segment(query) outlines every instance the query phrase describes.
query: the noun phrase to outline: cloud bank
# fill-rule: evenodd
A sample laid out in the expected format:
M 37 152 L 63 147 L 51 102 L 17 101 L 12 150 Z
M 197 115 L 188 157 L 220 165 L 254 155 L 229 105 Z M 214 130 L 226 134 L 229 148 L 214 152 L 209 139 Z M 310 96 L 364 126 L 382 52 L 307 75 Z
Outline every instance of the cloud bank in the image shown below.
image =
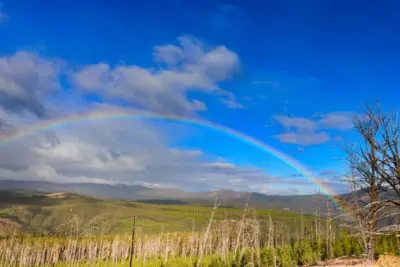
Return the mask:
M 148 68 L 123 64 L 114 65 L 103 62 L 75 67 L 58 59 L 48 58 L 29 51 L 19 51 L 14 54 L 0 57 L 0 138 L 23 129 L 28 125 L 81 112 L 90 112 L 98 110 L 119 109 L 133 111 L 140 109 L 158 113 L 192 117 L 208 110 L 207 104 L 196 97 L 188 97 L 193 93 L 211 96 L 222 106 L 233 109 L 244 109 L 244 105 L 238 102 L 234 94 L 220 85 L 236 76 L 241 68 L 239 55 L 222 45 L 209 45 L 191 36 L 180 36 L 175 44 L 165 44 L 154 47 L 152 57 L 154 66 Z M 188 190 L 208 190 L 217 188 L 287 194 L 293 192 L 294 188 L 282 187 L 283 183 L 309 190 L 309 184 L 306 180 L 289 176 L 284 178 L 268 174 L 265 170 L 252 166 L 241 166 L 209 154 L 201 149 L 174 148 L 168 144 L 172 134 L 153 123 L 136 120 L 105 120 L 73 125 L 63 128 L 50 130 L 9 143 L 0 149 L 0 179 L 41 180 L 56 182 L 78 182 L 139 184 L 157 187 L 177 187 Z M 307 145 L 326 142 L 332 138 L 322 130 L 329 129 L 350 130 L 347 114 L 327 114 L 315 120 L 278 116 L 274 117 L 286 131 L 276 137 L 283 142 Z M 173 136 L 189 130 L 185 126 L 175 126 Z M 103 100 L 98 103 L 84 100 L 90 95 Z
M 103 96 L 107 99 L 121 100 L 137 107 L 161 113 L 170 113 L 182 115 L 189 115 L 198 110 L 207 110 L 206 105 L 198 100 L 189 100 L 186 95 L 191 91 L 195 91 L 210 94 L 217 94 L 227 96 L 223 103 L 229 105 L 234 98 L 232 94 L 220 88 L 218 83 L 229 79 L 240 70 L 239 57 L 224 46 L 208 47 L 197 39 L 187 36 L 178 37 L 179 45 L 171 45 L 155 46 L 153 56 L 154 62 L 159 63 L 160 67 L 153 69 L 148 69 L 137 66 L 123 65 L 113 67 L 104 63 L 87 66 L 74 73 L 72 78 L 76 86 L 87 92 L 95 93 Z

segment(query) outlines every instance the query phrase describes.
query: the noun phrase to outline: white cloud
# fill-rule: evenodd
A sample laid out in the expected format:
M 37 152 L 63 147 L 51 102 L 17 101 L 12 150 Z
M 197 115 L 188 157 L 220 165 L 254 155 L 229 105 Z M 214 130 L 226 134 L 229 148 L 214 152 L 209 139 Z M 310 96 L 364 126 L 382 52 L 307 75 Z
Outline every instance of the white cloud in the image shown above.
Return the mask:
M 212 163 L 208 163 L 204 165 L 207 167 L 209 167 L 217 169 L 235 169 L 235 165 L 231 164 L 232 163 L 220 162 L 214 162 Z
M 43 163 L 38 165 L 33 165 L 26 169 L 14 170 L 0 168 L 0 179 L 5 178 L 5 179 L 20 180 L 27 181 L 25 180 L 46 181 L 61 183 L 87 183 L 110 184 L 116 184 L 108 179 L 104 179 L 92 177 L 78 176 L 71 177 L 65 176 L 57 172 L 54 168 L 49 165 Z
M 278 81 L 264 80 L 254 80 L 252 83 L 256 85 L 263 85 L 272 86 L 272 88 L 276 90 L 277 88 L 278 90 L 280 85 Z
M 44 99 L 46 95 L 55 91 L 60 88 L 58 77 L 60 66 L 55 62 L 41 57 L 36 54 L 22 51 L 10 56 L 0 58 L 0 106 L 5 110 L 13 113 L 22 114 L 27 112 L 35 115 L 38 117 L 46 117 L 48 112 L 44 104 Z
M 159 62 L 165 63 L 170 66 L 175 66 L 182 60 L 184 56 L 184 52 L 182 48 L 172 45 L 168 44 L 170 45 L 158 46 L 154 47 L 153 56 L 154 61 Z
M 200 101 L 195 99 L 195 100 L 192 101 L 192 105 L 194 110 L 199 111 L 206 111 L 207 109 L 207 108 L 204 102 Z
M 340 141 L 342 137 L 338 136 L 331 138 L 328 133 L 327 133 L 322 130 L 330 130 L 345 131 L 353 129 L 353 121 L 354 113 L 346 112 L 337 113 L 320 114 L 316 115 L 313 120 L 308 118 L 300 117 L 278 116 L 273 117 L 278 123 L 284 127 L 286 132 L 274 136 L 282 142 L 303 145 L 312 145 L 324 143 L 330 140 Z
M 227 107 L 231 109 L 241 109 L 245 108 L 245 106 L 233 99 L 221 99 L 221 102 Z
M 242 183 L 243 181 L 243 179 L 241 178 L 232 178 L 234 179 L 229 179 L 228 181 L 233 184 Z
M 318 122 L 320 128 L 330 129 L 345 130 L 351 130 L 353 127 L 353 122 L 354 114 L 350 113 L 330 113 L 326 115 Z
M 314 131 L 315 127 L 315 122 L 311 120 L 301 117 L 297 117 L 279 116 L 274 116 L 274 119 L 279 122 L 282 126 L 288 129 L 293 128 L 294 128 L 299 131 Z
M 58 182 L 81 182 L 143 184 L 155 184 L 161 187 L 175 187 L 190 190 L 208 190 L 212 188 L 224 188 L 244 191 L 250 190 L 249 186 L 253 184 L 280 184 L 285 181 L 273 176 L 266 174 L 264 170 L 248 166 L 238 166 L 228 161 L 216 158 L 199 150 L 185 150 L 173 148 L 169 148 L 165 141 L 166 137 L 152 125 L 142 121 L 125 119 L 124 121 L 114 120 L 72 125 L 67 128 L 56 129 L 10 143 L 0 149 L 0 158 L 5 159 L 0 162 L 0 179 L 39 180 Z
M 317 120 L 313 120 L 302 117 L 277 116 L 273 118 L 280 123 L 280 124 L 286 128 L 290 128 L 292 127 L 299 131 L 314 131 L 320 129 L 328 129 L 345 130 L 349 130 L 353 128 L 353 123 L 354 113 L 329 113 L 316 116 L 321 118 Z
M 156 69 L 148 69 L 133 65 L 121 65 L 113 66 L 103 63 L 85 66 L 77 72 L 72 72 L 72 82 L 81 89 L 74 97 L 83 102 L 76 103 L 70 94 L 68 99 L 51 99 L 53 93 L 64 93 L 60 88 L 60 65 L 57 61 L 45 58 L 33 53 L 21 52 L 0 58 L 0 137 L 12 131 L 23 130 L 29 116 L 29 123 L 46 120 L 50 110 L 56 107 L 57 113 L 50 113 L 55 118 L 60 115 L 73 114 L 76 110 L 85 111 L 100 110 L 105 113 L 111 109 L 123 109 L 112 104 L 114 100 L 123 101 L 131 110 L 138 107 L 157 112 L 191 115 L 197 111 L 207 111 L 207 105 L 198 99 L 192 99 L 187 96 L 194 91 L 216 95 L 222 103 L 231 108 L 243 108 L 243 105 L 237 102 L 233 94 L 220 88 L 220 83 L 229 79 L 240 70 L 240 63 L 237 55 L 223 46 L 209 46 L 192 37 L 178 37 L 179 45 L 167 45 L 155 47 L 153 57 Z M 136 183 L 156 185 L 160 187 L 171 186 L 194 190 L 206 190 L 212 188 L 226 188 L 238 190 L 258 190 L 257 186 L 253 189 L 250 185 L 267 185 L 273 188 L 292 181 L 266 174 L 265 170 L 249 166 L 239 166 L 227 161 L 223 161 L 200 150 L 188 150 L 172 148 L 168 145 L 169 136 L 154 125 L 138 120 L 116 120 L 90 122 L 47 131 L 11 142 L 0 149 L 0 179 L 36 180 L 40 179 L 57 182 Z M 281 118 L 277 120 L 288 128 L 301 129 L 303 135 L 310 127 L 305 120 Z M 300 135 L 296 136 L 285 133 L 280 139 L 290 142 L 308 143 L 323 138 L 319 132 L 314 139 Z M 110 102 L 102 103 L 85 103 L 80 94 L 86 92 L 99 94 Z M 338 118 L 327 117 L 322 125 L 332 125 Z M 181 133 L 185 126 L 174 126 L 174 136 Z M 294 182 L 304 185 L 304 181 Z
M 83 69 L 79 72 L 75 73 L 75 77 L 74 78 L 77 83 L 83 88 L 90 90 L 99 90 L 101 89 L 103 85 L 102 80 L 106 78 L 105 76 L 107 75 L 110 70 L 110 66 L 104 63 L 99 63 L 99 64 L 88 66 Z
M 324 143 L 329 140 L 330 140 L 330 138 L 328 134 L 324 132 L 321 132 L 317 133 L 284 133 L 274 136 L 282 142 L 285 143 L 297 144 L 300 145 L 307 146 Z
M 320 172 L 320 175 L 323 176 L 327 176 L 331 175 L 335 173 L 335 171 L 331 170 L 324 170 Z
M 148 109 L 156 112 L 181 114 L 188 115 L 199 109 L 206 110 L 206 105 L 197 101 L 191 102 L 187 97 L 187 93 L 191 91 L 198 91 L 206 93 L 221 94 L 233 98 L 232 94 L 220 89 L 218 83 L 232 77 L 239 69 L 240 65 L 238 56 L 224 46 L 208 47 L 193 37 L 184 36 L 178 38 L 180 46 L 168 45 L 155 47 L 153 57 L 156 62 L 166 64 L 169 68 L 147 69 L 138 66 L 124 65 L 112 67 L 104 63 L 84 67 L 73 75 L 73 80 L 77 86 L 85 90 L 103 95 L 107 99 L 114 99 L 121 100 L 137 107 Z

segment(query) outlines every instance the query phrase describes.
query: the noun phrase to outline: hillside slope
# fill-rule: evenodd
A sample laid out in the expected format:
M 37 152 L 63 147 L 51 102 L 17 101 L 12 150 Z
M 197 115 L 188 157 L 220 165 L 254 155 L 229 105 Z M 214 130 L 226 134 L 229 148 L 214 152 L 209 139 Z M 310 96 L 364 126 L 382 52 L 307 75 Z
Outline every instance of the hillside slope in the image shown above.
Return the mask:
M 38 181 L 26 181 L 0 180 L 0 190 L 22 190 L 36 192 L 54 193 L 57 192 L 67 192 L 113 200 L 122 200 L 137 201 L 160 204 L 163 203 L 212 205 L 216 196 L 217 192 L 187 192 L 177 189 L 153 189 L 141 186 L 116 185 L 81 183 L 62 184 Z M 312 214 L 317 210 L 322 214 L 326 214 L 326 198 L 321 195 L 294 195 L 290 196 L 268 195 L 257 193 L 252 193 L 251 198 L 251 206 L 258 209 L 288 210 L 299 213 Z M 219 192 L 225 206 L 242 208 L 246 202 L 247 192 L 239 192 L 228 190 L 224 190 Z
M 24 232 L 35 234 L 58 235 L 68 235 L 72 228 L 79 231 L 83 234 L 128 234 L 131 230 L 131 219 L 133 215 L 137 216 L 138 232 L 155 233 L 162 231 L 171 232 L 177 231 L 181 232 L 194 230 L 199 231 L 203 230 L 209 219 L 212 208 L 196 205 L 160 205 L 112 200 L 105 200 L 68 193 L 39 194 L 10 191 L 0 191 L 0 218 L 8 224 L 12 222 L 18 224 L 18 229 Z M 271 215 L 272 220 L 289 228 L 285 231 L 294 232 L 301 220 L 301 216 L 295 213 L 280 211 L 257 210 L 250 215 L 266 221 Z M 225 219 L 234 220 L 241 218 L 243 210 L 232 208 L 219 208 L 215 216 L 217 220 Z M 313 218 L 309 216 L 304 216 L 305 223 L 312 222 Z

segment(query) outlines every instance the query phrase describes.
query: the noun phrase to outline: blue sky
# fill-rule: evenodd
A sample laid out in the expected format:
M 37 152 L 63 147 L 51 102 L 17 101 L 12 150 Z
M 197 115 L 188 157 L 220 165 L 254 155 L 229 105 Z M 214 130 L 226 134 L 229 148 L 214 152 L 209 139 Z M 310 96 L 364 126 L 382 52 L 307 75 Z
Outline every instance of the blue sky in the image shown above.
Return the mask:
M 337 181 L 346 170 L 346 164 L 341 146 L 354 140 L 355 135 L 350 122 L 360 111 L 364 103 L 379 100 L 386 109 L 397 109 L 400 92 L 398 85 L 400 34 L 398 30 L 400 3 L 395 1 L 365 1 L 361 4 L 347 1 L 159 1 L 51 1 L 3 0 L 0 6 L 0 57 L 4 60 L 0 75 L 4 82 L 0 87 L 3 121 L 18 130 L 29 116 L 37 120 L 46 120 L 56 106 L 59 114 L 74 113 L 100 106 L 144 109 L 155 112 L 198 117 L 226 126 L 263 141 L 301 162 L 338 192 L 346 187 Z M 165 138 L 161 145 L 183 151 L 200 151 L 205 156 L 197 161 L 228 162 L 241 170 L 253 168 L 279 179 L 262 186 L 274 188 L 273 192 L 285 194 L 284 190 L 295 175 L 294 171 L 270 156 L 245 144 L 214 132 L 196 127 L 166 123 L 146 122 L 146 126 Z M 25 73 L 14 70 L 22 67 L 9 63 L 18 53 L 25 53 L 20 62 L 39 64 Z M 50 167 L 67 180 L 71 175 L 44 159 L 40 166 Z M 318 190 L 315 186 L 300 184 L 289 192 L 308 193 Z M 28 78 L 36 75 L 50 79 L 37 81 L 36 88 L 25 84 Z M 186 186 L 182 183 L 180 187 L 192 190 L 214 189 L 197 183 Z M 11 91 L 10 84 L 19 85 L 24 97 Z M 165 179 L 152 184 L 174 186 L 178 182 L 170 183 Z M 52 72 L 37 67 L 48 63 Z M 110 77 L 124 80 L 124 82 L 110 82 Z M 226 187 L 239 189 L 228 183 L 220 182 Z M 44 84 L 52 89 L 41 93 Z M 140 182 L 146 181 L 146 175 L 142 174 Z M 23 168 L 37 170 L 31 165 Z M 23 180 L 25 173 L 16 176 Z M 89 174 L 85 173 L 85 179 L 90 180 Z M 6 121 L 12 116 L 15 121 Z

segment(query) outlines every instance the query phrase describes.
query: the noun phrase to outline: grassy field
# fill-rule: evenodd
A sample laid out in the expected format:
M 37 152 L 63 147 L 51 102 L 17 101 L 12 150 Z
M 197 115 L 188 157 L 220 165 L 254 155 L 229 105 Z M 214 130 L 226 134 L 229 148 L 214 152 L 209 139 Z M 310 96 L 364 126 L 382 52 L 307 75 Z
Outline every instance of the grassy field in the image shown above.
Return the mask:
M 332 224 L 333 231 L 327 231 L 328 225 L 325 218 L 280 211 L 251 209 L 251 204 L 244 217 L 244 210 L 220 207 L 213 212 L 213 208 L 199 205 L 170 205 L 104 200 L 67 193 L 41 194 L 36 193 L 4 191 L 0 193 L 0 266 L 128 266 L 132 256 L 133 266 L 269 266 L 288 267 L 310 265 L 333 258 L 348 256 L 361 256 L 364 252 L 359 238 L 342 231 L 337 224 Z M 378 238 L 377 255 L 399 255 L 399 239 L 394 236 L 383 236 Z M 136 217 L 135 238 L 131 239 L 133 215 Z
M 133 202 L 104 200 L 67 193 L 43 195 L 33 193 L 4 191 L 0 195 L 0 218 L 15 222 L 24 233 L 52 235 L 68 235 L 72 224 L 79 229 L 81 235 L 90 234 L 125 234 L 131 232 L 132 217 L 136 215 L 138 233 L 146 233 L 173 232 L 202 231 L 210 217 L 212 207 L 207 207 L 196 205 L 174 205 L 152 204 Z M 286 231 L 294 234 L 301 221 L 301 215 L 290 212 L 267 210 L 249 210 L 249 216 L 258 218 L 260 220 L 268 220 L 270 215 L 272 220 L 286 226 Z M 220 208 L 216 211 L 215 220 L 238 220 L 242 214 L 243 210 L 232 208 Z M 312 216 L 303 215 L 303 220 L 305 224 L 309 223 L 313 220 Z

